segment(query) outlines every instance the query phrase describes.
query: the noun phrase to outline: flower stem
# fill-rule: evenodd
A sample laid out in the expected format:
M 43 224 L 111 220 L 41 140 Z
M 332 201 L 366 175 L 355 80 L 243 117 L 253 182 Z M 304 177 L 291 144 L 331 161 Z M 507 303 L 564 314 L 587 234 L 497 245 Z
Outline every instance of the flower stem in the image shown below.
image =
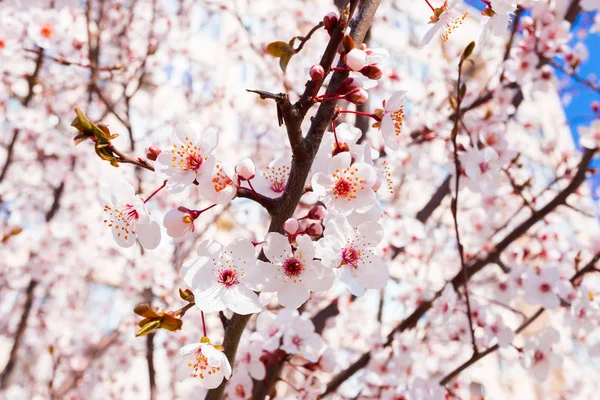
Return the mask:
M 435 10 L 434 8 L 430 3 L 428 0 L 425 0 L 425 1 L 427 4 L 431 9 L 435 14 Z
M 339 110 L 339 113 L 343 114 L 346 113 L 358 115 L 372 118 L 377 119 L 379 118 L 376 115 L 376 114 L 371 113 L 367 113 L 358 111 L 346 110 Z
M 144 203 L 146 203 L 159 192 L 166 186 L 167 182 L 167 180 L 165 180 L 162 185 L 153 192 L 148 198 L 144 200 Z
M 332 67 L 331 70 L 334 71 L 350 71 L 352 70 L 348 67 Z
M 203 329 L 203 333 L 204 337 L 207 337 L 207 330 L 205 320 L 204 312 L 202 311 L 201 310 L 201 314 Z

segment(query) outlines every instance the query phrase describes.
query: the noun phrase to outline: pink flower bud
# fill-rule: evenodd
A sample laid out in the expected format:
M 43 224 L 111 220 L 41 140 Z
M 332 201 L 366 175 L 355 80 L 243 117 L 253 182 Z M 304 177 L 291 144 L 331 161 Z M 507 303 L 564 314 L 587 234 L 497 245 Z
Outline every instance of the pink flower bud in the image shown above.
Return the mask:
M 597 114 L 600 110 L 600 102 L 596 101 L 593 101 L 591 104 L 591 108 L 593 112 Z
M 367 101 L 369 96 L 368 95 L 367 91 L 362 88 L 356 88 L 345 94 L 344 99 L 350 102 L 358 105 L 363 104 Z
M 322 81 L 325 75 L 325 72 L 323 68 L 320 64 L 316 64 L 311 67 L 309 73 L 312 81 Z
M 307 218 L 312 219 L 322 220 L 326 215 L 327 211 L 325 207 L 324 206 L 320 204 L 316 204 L 309 212 L 307 215 Z
M 313 223 L 306 229 L 306 233 L 311 236 L 321 236 L 323 232 L 323 227 L 321 223 Z
M 145 152 L 146 154 L 146 158 L 155 162 L 158 156 L 161 152 L 161 150 L 158 146 L 153 144 L 147 148 Z
M 380 65 L 376 63 L 374 63 L 363 67 L 359 72 L 366 77 L 373 80 L 378 80 L 383 76 L 383 72 Z
M 300 225 L 299 221 L 297 219 L 293 218 L 288 218 L 290 219 L 286 220 L 283 226 L 286 233 L 291 236 L 295 235 L 299 231 Z
M 244 181 L 249 180 L 255 177 L 255 173 L 256 171 L 255 166 L 252 160 L 248 158 L 244 158 L 235 168 L 235 171 L 238 176 L 240 180 Z
M 336 26 L 338 21 L 338 17 L 337 13 L 333 12 L 331 12 L 324 16 L 323 21 L 325 30 L 331 35 Z
M 366 53 L 362 50 L 356 48 L 351 50 L 347 53 L 346 58 L 346 65 L 354 71 L 360 71 L 364 67 L 366 60 Z
M 362 87 L 359 82 L 355 79 L 351 77 L 349 77 L 344 80 L 340 85 L 336 91 L 337 92 L 341 93 L 345 93 L 353 89 Z

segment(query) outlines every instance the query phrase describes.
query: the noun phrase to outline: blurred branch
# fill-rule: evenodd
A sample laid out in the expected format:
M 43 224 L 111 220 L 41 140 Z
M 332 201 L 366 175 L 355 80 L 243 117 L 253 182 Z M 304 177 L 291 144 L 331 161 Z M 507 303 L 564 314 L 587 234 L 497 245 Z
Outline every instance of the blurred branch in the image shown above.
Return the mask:
M 17 354 L 21 344 L 26 328 L 33 303 L 34 297 L 34 290 L 38 284 L 38 280 L 32 279 L 29 283 L 26 292 L 26 298 L 19 324 L 15 335 L 14 342 L 9 355 L 8 361 L 3 371 L 0 375 L 0 387 L 7 388 L 11 376 L 17 361 Z

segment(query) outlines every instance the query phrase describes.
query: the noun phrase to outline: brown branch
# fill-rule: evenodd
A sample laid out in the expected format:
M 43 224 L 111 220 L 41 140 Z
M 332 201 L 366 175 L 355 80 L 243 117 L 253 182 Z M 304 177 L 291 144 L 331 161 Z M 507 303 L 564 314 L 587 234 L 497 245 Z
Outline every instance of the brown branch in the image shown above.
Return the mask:
M 546 59 L 546 63 L 550 65 L 554 68 L 569 76 L 574 80 L 579 83 L 599 93 L 600 93 L 600 87 L 596 85 L 590 81 L 583 78 L 574 72 L 569 72 L 562 66 L 557 63 L 551 59 Z
M 154 363 L 154 341 L 155 331 L 146 336 L 146 359 L 148 372 L 149 384 L 149 395 L 150 400 L 156 399 L 156 373 Z M 151 287 L 144 290 L 144 296 L 149 305 L 152 302 L 153 296 Z
M 19 135 L 20 131 L 19 129 L 14 129 L 13 132 L 13 136 L 10 143 L 9 144 L 7 150 L 7 155 L 4 166 L 3 167 L 1 172 L 0 173 L 0 182 L 2 182 L 6 176 L 10 166 L 12 162 L 13 152 L 14 154 L 14 148 Z
M 473 352 L 474 355 L 479 354 L 474 331 L 468 285 L 468 278 L 464 255 L 464 248 L 460 238 L 458 222 L 458 204 L 460 188 L 459 183 L 461 173 L 460 158 L 459 160 L 457 140 L 459 129 L 460 112 L 465 86 L 461 84 L 463 63 L 468 56 L 465 57 L 463 52 L 458 68 L 458 77 L 456 90 L 457 94 L 456 101 L 457 101 L 454 125 L 451 138 L 453 149 L 455 171 L 455 190 L 451 205 L 451 211 L 453 218 L 457 247 L 459 255 L 464 288 L 468 319 L 471 337 Z M 474 46 L 474 41 L 470 43 Z
M 435 192 L 428 202 L 416 215 L 416 219 L 424 224 L 441 203 L 445 197 L 450 191 L 450 183 L 451 177 L 449 174 L 445 179 L 440 185 Z
M 285 192 L 278 200 L 276 212 L 271 214 L 272 218 L 269 232 L 282 232 L 284 222 L 292 216 L 304 191 L 304 185 L 324 133 L 334 114 L 337 101 L 329 101 L 321 104 L 313 120 L 307 136 L 302 141 L 302 148 L 293 155 L 292 165 Z M 235 360 L 235 356 L 241 335 L 250 316 L 235 314 L 228 323 L 225 332 L 224 346 L 226 355 L 233 366 Z M 366 0 L 358 16 L 352 25 L 351 36 L 356 44 L 360 45 L 371 22 L 380 0 Z M 321 60 L 324 70 L 328 73 L 344 35 L 344 22 L 342 18 L 333 33 Z M 304 117 L 313 104 L 312 93 L 321 82 L 316 83 L 308 81 L 305 92 L 299 101 L 292 106 L 302 118 L 297 122 L 299 126 L 290 125 L 287 129 L 297 132 Z M 328 92 L 334 91 L 347 76 L 347 72 L 341 71 L 336 71 L 331 78 L 328 88 Z M 269 393 L 271 388 L 260 383 L 254 386 L 253 399 L 262 400 Z M 208 392 L 206 399 L 210 400 L 221 399 L 226 384 L 224 381 L 219 387 Z M 353 0 L 350 4 L 350 15 L 352 15 L 359 1 Z M 276 379 L 269 381 L 274 384 Z M 280 371 L 276 371 L 278 376 Z
M 244 198 L 252 200 L 256 202 L 262 206 L 270 213 L 275 212 L 277 205 L 277 200 L 260 194 L 249 189 L 241 187 L 238 187 L 237 192 L 237 197 Z
M 320 22 L 320 23 L 313 27 L 306 36 L 302 37 L 298 36 L 295 37 L 300 41 L 300 45 L 295 49 L 294 50 L 295 54 L 299 53 L 302 49 L 307 41 L 311 38 L 314 33 L 322 27 L 324 26 L 324 22 Z
M 545 206 L 532 215 L 508 234 L 495 246 L 495 250 L 490 252 L 485 258 L 473 260 L 471 264 L 467 269 L 467 277 L 470 278 L 487 265 L 497 259 L 500 253 L 516 240 L 524 234 L 536 223 L 542 219 L 559 206 L 565 203 L 569 195 L 575 192 L 580 185 L 584 182 L 589 164 L 596 150 L 591 150 L 587 149 L 583 154 L 576 173 L 570 183 L 560 192 Z M 432 300 L 424 302 L 418 307 L 406 318 L 389 333 L 386 341 L 384 347 L 390 346 L 396 333 L 414 328 L 419 320 L 431 307 L 435 299 L 440 296 L 442 291 L 440 290 L 436 294 Z M 347 368 L 339 373 L 328 383 L 326 391 L 322 396 L 323 397 L 333 392 L 345 381 L 358 371 L 367 365 L 371 356 L 371 352 L 365 352 L 353 363 Z M 463 279 L 461 270 L 451 281 L 455 288 L 460 287 Z
M 0 387 L 7 388 L 11 376 L 17 361 L 17 353 L 23 338 L 33 303 L 34 297 L 34 291 L 38 283 L 39 282 L 32 278 L 26 290 L 26 299 L 18 327 L 16 332 L 13 346 L 10 353 L 8 361 L 0 377 Z

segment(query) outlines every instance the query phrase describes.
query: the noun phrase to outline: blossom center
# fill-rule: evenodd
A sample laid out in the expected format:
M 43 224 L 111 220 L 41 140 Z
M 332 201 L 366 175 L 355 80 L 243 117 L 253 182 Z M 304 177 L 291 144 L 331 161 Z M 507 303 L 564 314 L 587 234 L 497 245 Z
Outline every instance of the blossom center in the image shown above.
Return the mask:
M 206 372 L 210 375 L 215 373 L 221 369 L 220 366 L 209 366 L 208 358 L 203 354 L 201 348 L 197 350 L 194 362 L 188 363 L 188 366 L 192 368 L 193 372 L 191 376 L 195 378 L 198 377 L 204 380 Z
M 54 28 L 49 24 L 42 24 L 40 28 L 40 34 L 45 37 L 48 38 L 52 36 L 54 32 Z
M 203 163 L 204 159 L 202 156 L 200 147 L 196 145 L 187 137 L 184 139 L 186 140 L 185 144 L 174 144 L 171 151 L 173 155 L 172 160 L 172 167 L 186 170 L 197 171 Z
M 106 204 L 103 211 L 107 214 L 107 218 L 103 220 L 107 225 L 115 230 L 118 237 L 119 237 L 123 234 L 126 241 L 128 240 L 130 234 L 135 235 L 135 224 L 139 218 L 139 213 L 135 207 L 130 204 L 126 204 L 123 210 L 116 208 L 114 209 Z M 130 231 L 130 227 L 133 229 Z
M 286 259 L 282 266 L 285 273 L 288 277 L 296 277 L 300 276 L 305 269 L 301 261 L 294 257 Z
M 234 269 L 231 269 L 227 268 L 220 271 L 218 276 L 217 278 L 217 282 L 227 287 L 230 287 L 238 283 L 239 283 L 238 274 Z
M 480 172 L 483 174 L 490 170 L 490 164 L 491 163 L 483 161 L 485 162 L 480 162 L 479 165 Z
M 390 116 L 393 122 L 395 135 L 398 136 L 401 134 L 402 126 L 405 115 L 403 110 L 403 106 L 402 106 L 390 114 Z
M 547 283 L 544 283 L 540 285 L 539 289 L 542 293 L 546 293 L 550 292 L 552 288 L 550 287 L 552 286 Z
M 467 12 L 461 15 L 454 12 L 447 11 L 446 15 L 447 13 L 448 22 L 446 22 L 444 31 L 442 34 L 442 38 L 443 42 L 447 42 L 450 35 L 462 25 L 468 14 Z M 454 15 L 457 15 L 454 19 Z
M 223 190 L 229 186 L 234 184 L 230 178 L 224 171 L 221 165 L 217 164 L 216 169 L 216 173 L 212 180 L 214 190 L 218 193 Z
M 545 357 L 544 353 L 538 350 L 536 350 L 533 358 L 535 363 L 537 363 L 542 362 L 545 358 Z
M 288 166 L 284 165 L 285 166 L 271 167 L 267 167 L 264 175 L 267 180 L 270 184 L 270 188 L 276 193 L 281 193 L 285 190 L 288 177 L 289 177 L 290 169 Z
M 349 248 L 344 248 L 342 251 L 342 256 L 343 264 L 351 265 L 352 266 L 356 268 L 357 267 L 357 263 L 360 258 L 360 251 L 359 251 L 352 247 L 347 247 Z

